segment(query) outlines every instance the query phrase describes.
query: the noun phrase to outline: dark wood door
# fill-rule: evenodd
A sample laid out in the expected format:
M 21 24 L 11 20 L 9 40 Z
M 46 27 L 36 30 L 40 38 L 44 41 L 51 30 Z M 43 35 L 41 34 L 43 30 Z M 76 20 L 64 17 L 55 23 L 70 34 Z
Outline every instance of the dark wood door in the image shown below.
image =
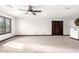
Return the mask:
M 63 21 L 52 21 L 52 35 L 63 35 Z

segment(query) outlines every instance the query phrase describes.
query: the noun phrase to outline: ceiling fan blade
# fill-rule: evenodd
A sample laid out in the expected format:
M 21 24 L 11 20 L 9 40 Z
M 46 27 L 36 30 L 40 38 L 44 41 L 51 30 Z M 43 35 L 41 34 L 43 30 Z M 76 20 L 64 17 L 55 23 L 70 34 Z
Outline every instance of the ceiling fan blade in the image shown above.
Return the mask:
M 13 8 L 13 6 L 11 5 L 5 5 L 8 7 Z
M 31 8 L 33 7 L 31 5 L 27 5 Z
M 23 9 L 19 9 L 17 10 L 28 11 L 24 9 Z
M 32 12 L 33 15 L 36 15 L 36 13 Z
M 32 10 L 32 6 L 31 5 L 27 6 L 30 7 L 28 9 L 29 11 Z
M 33 12 L 43 12 L 40 10 L 33 10 Z

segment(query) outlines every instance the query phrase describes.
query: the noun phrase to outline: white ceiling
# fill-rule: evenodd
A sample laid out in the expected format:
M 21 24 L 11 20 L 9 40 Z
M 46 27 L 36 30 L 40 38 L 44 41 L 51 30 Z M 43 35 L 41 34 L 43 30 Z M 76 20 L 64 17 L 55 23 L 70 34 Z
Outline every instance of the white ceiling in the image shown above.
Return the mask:
M 15 17 L 25 17 L 29 16 L 27 17 L 31 16 L 35 17 L 38 16 L 42 17 L 43 16 L 47 17 L 60 18 L 69 17 L 67 18 L 71 17 L 69 18 L 78 17 L 79 15 L 79 5 L 33 5 L 33 8 L 36 10 L 42 10 L 42 12 L 41 13 L 37 13 L 37 15 L 36 16 L 28 14 L 26 16 L 25 13 L 27 12 L 23 11 L 17 9 L 28 9 L 28 6 L 26 5 L 12 5 L 13 7 L 12 8 L 5 6 L 7 5 L 3 6 L 1 4 L 0 9 L 1 10 Z

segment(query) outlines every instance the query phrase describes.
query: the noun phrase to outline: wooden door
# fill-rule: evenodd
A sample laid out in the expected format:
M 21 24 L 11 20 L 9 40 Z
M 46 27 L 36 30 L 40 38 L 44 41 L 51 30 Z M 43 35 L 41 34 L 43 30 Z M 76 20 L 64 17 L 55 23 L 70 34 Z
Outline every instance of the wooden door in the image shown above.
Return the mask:
M 52 21 L 52 35 L 63 35 L 63 21 Z

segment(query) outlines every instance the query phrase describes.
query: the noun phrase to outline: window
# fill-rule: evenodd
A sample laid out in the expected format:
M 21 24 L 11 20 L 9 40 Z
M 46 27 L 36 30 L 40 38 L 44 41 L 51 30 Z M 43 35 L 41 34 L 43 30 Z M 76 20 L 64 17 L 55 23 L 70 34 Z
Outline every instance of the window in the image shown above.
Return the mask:
M 11 19 L 1 16 L 0 17 L 0 34 L 12 33 L 11 32 Z
M 4 18 L 0 17 L 0 34 L 4 33 Z
M 6 24 L 5 28 L 6 27 L 5 31 L 7 32 L 5 33 L 10 33 L 11 31 L 11 20 L 7 18 L 5 20 L 5 26 Z

